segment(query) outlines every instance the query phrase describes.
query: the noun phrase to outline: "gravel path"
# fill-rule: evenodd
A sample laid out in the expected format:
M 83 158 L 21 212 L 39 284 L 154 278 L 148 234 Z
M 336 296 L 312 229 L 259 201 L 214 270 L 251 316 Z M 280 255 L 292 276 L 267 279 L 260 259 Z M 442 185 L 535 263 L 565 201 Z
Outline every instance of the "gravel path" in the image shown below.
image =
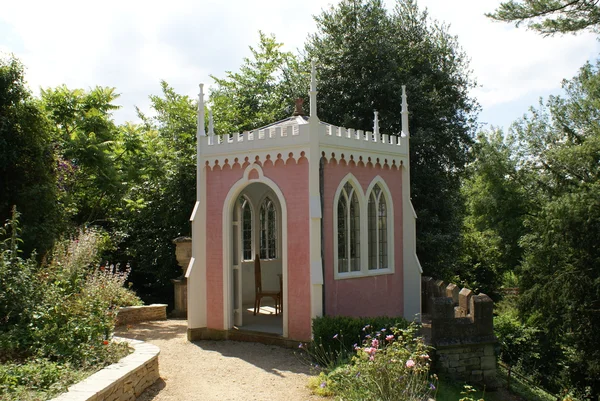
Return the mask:
M 188 342 L 186 338 L 187 321 L 183 319 L 141 323 L 127 329 L 118 329 L 116 335 L 146 341 L 160 347 L 159 366 L 161 379 L 142 394 L 136 401 L 188 401 L 235 400 L 286 401 L 325 400 L 317 396 L 312 395 L 306 387 L 309 375 L 309 367 L 296 356 L 293 350 L 253 343 L 226 341 L 206 341 Z

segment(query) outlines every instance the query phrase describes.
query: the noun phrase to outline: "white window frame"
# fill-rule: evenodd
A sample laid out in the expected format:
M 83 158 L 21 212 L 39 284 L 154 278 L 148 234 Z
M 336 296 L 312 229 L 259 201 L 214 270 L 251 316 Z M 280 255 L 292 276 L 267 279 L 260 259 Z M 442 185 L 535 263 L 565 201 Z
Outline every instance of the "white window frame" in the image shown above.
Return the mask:
M 394 250 L 395 246 L 394 233 L 394 208 L 391 193 L 385 181 L 379 176 L 374 177 L 370 183 L 366 191 L 363 192 L 362 188 L 355 176 L 349 172 L 340 182 L 334 196 L 333 203 L 333 257 L 334 279 L 346 279 L 371 276 L 391 274 L 395 273 L 395 265 Z M 338 239 L 338 204 L 344 185 L 349 182 L 352 186 L 357 196 L 360 209 L 360 271 L 348 272 L 339 272 Z M 388 267 L 383 269 L 369 269 L 368 236 L 368 200 L 374 188 L 378 183 L 386 203 L 387 221 L 387 249 Z

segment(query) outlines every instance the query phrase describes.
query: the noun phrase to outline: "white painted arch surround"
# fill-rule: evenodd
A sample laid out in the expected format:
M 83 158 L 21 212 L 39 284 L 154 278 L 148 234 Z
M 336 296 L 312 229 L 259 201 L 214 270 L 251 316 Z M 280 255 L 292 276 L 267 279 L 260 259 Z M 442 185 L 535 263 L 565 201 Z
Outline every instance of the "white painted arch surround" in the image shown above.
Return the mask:
M 258 183 L 264 184 L 270 188 L 278 199 L 281 212 L 281 260 L 283 287 L 283 337 L 288 337 L 288 328 L 287 307 L 288 299 L 287 278 L 288 274 L 287 235 L 287 206 L 282 192 L 275 182 L 265 176 L 261 166 L 256 163 L 252 163 L 244 169 L 243 177 L 232 185 L 223 203 L 222 227 L 223 239 L 223 303 L 224 307 L 223 314 L 223 323 L 226 330 L 233 326 L 233 317 L 231 313 L 232 308 L 231 275 L 232 259 L 231 261 L 232 239 L 231 232 L 233 213 L 236 201 L 245 187 L 251 184 Z M 256 170 L 258 174 L 258 179 L 249 180 L 249 176 L 252 170 Z

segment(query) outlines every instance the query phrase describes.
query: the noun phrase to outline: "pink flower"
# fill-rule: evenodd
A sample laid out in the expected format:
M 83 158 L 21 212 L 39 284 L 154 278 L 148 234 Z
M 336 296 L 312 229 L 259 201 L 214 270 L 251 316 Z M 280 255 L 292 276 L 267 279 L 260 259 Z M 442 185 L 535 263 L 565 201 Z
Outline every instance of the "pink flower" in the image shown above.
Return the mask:
M 394 337 L 394 336 L 390 334 L 391 335 L 387 335 L 385 339 L 388 341 L 392 342 L 390 341 L 393 341 Z
M 407 359 L 406 366 L 407 368 L 411 368 L 415 366 L 415 362 L 411 359 L 409 359 L 408 361 Z
M 377 348 L 378 348 L 379 344 L 379 341 L 377 339 L 373 339 L 371 343 L 372 347 Z

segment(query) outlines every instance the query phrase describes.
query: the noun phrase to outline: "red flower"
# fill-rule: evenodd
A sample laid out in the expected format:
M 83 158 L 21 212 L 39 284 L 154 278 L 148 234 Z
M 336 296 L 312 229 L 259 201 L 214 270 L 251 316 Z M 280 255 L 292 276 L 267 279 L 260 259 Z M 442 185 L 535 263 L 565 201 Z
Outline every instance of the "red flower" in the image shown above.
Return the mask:
M 103 343 L 103 345 L 108 345 L 109 343 L 109 341 L 108 340 L 104 340 Z

